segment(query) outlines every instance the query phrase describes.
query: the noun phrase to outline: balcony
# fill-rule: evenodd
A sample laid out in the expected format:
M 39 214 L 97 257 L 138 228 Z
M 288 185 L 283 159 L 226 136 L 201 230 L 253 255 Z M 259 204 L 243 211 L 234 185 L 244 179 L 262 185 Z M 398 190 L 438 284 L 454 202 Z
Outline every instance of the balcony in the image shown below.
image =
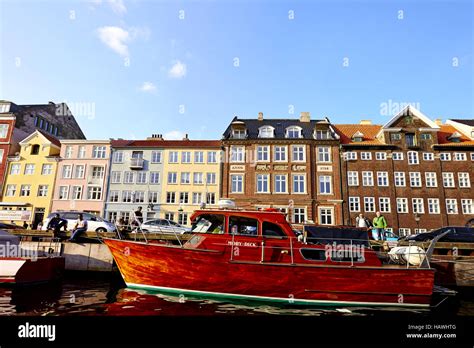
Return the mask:
M 139 170 L 143 169 L 144 165 L 144 159 L 140 158 L 131 158 L 130 163 L 130 168 L 133 169 L 139 169 Z

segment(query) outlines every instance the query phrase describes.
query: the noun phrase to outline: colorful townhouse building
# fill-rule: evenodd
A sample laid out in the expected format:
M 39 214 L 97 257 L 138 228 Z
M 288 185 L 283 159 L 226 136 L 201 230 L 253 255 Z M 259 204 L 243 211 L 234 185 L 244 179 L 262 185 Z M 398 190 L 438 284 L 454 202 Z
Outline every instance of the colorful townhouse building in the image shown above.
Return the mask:
M 106 198 L 110 167 L 110 157 L 111 151 L 110 140 L 61 140 L 61 147 L 60 160 L 58 166 L 58 172 L 55 183 L 52 204 L 52 211 L 81 211 L 91 213 L 102 217 L 104 214 L 104 207 Z
M 2 212 L 4 215 L 3 220 L 9 220 L 21 225 L 25 221 L 34 228 L 47 216 L 50 212 L 55 180 L 61 145 L 58 139 L 40 130 L 36 130 L 20 142 L 20 150 L 17 154 L 8 157 L 8 166 L 3 193 Z M 4 217 L 10 214 L 9 219 Z

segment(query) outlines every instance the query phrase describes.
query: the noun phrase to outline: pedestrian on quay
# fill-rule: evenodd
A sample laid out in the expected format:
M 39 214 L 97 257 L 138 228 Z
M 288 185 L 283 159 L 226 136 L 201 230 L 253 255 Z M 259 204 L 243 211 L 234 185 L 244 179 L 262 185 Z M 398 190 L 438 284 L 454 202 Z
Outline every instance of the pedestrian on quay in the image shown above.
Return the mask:
M 376 217 L 374 217 L 373 222 L 373 226 L 375 229 L 378 235 L 378 239 L 381 240 L 385 240 L 385 229 L 388 227 L 387 222 L 384 216 L 378 211 L 376 213 Z
M 71 238 L 67 241 L 73 242 L 77 242 L 77 238 L 82 234 L 86 232 L 87 232 L 88 225 L 87 221 L 83 218 L 83 214 L 79 214 L 78 219 L 73 230 Z
M 61 228 L 64 228 L 65 233 L 67 229 L 67 220 L 61 218 L 59 213 L 56 213 L 55 215 L 50 221 L 47 226 L 47 230 L 53 230 L 53 237 L 56 238 L 60 238 L 60 232 Z
M 25 220 L 23 223 L 23 227 L 24 229 L 28 229 L 28 224 Z
M 142 208 L 140 205 L 134 213 L 134 224 L 137 224 L 135 225 L 139 226 L 143 223 L 143 219 Z
M 364 228 L 368 228 L 372 227 L 372 224 L 368 218 L 366 218 L 361 212 L 356 218 L 356 227 Z

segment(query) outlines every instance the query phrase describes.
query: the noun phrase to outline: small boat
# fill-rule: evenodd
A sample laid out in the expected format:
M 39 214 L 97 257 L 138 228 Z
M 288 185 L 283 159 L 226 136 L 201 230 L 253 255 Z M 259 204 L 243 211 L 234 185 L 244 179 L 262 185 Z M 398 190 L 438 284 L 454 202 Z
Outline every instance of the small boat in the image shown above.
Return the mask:
M 19 236 L 12 235 L 5 231 L 0 230 L 0 285 L 5 284 L 20 285 L 49 282 L 58 279 L 63 274 L 65 266 L 65 261 L 64 257 L 58 256 L 40 256 L 37 251 L 21 249 Z
M 297 233 L 287 221 L 284 214 L 272 209 L 256 211 L 233 209 L 202 209 L 196 211 L 191 218 L 192 223 L 191 236 L 184 243 L 177 234 L 175 243 L 146 240 L 137 241 L 106 238 L 103 242 L 109 247 L 127 287 L 200 297 L 214 297 L 233 300 L 249 300 L 293 305 L 338 306 L 382 306 L 429 307 L 433 292 L 435 270 L 430 267 L 428 261 L 416 266 L 393 264 L 380 257 L 378 253 L 371 249 L 367 240 L 351 239 L 349 232 L 341 238 L 307 239 Z

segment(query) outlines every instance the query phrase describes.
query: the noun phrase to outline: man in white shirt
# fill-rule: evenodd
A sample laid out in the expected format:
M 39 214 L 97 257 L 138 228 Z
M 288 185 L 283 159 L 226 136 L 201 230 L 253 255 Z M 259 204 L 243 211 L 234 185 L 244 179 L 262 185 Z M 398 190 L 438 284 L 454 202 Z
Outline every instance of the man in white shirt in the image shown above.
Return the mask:
M 371 225 L 370 220 L 364 217 L 362 213 L 356 218 L 356 227 L 364 228 L 368 228 L 372 226 Z
M 77 242 L 77 238 L 82 234 L 86 232 L 87 232 L 88 224 L 86 220 L 84 219 L 83 214 L 79 214 L 78 219 L 73 230 L 71 238 L 68 240 L 71 242 Z

